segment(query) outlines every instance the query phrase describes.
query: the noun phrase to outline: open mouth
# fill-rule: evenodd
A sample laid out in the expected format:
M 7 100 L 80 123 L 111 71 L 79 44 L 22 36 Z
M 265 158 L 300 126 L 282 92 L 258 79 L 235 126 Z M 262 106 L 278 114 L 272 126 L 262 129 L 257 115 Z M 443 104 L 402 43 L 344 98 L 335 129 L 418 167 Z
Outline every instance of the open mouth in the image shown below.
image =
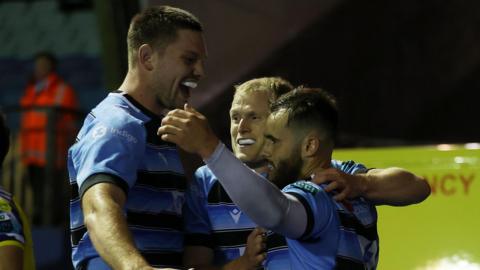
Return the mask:
M 181 82 L 179 87 L 183 96 L 186 98 L 184 99 L 189 99 L 191 89 L 192 89 L 196 88 L 198 84 L 197 81 L 190 79 L 188 79 Z
M 195 81 L 191 80 L 187 80 L 181 83 L 181 84 L 189 88 L 192 88 L 193 89 L 197 87 L 198 83 Z
M 237 139 L 237 144 L 241 146 L 248 146 L 252 145 L 256 143 L 256 140 L 248 138 Z

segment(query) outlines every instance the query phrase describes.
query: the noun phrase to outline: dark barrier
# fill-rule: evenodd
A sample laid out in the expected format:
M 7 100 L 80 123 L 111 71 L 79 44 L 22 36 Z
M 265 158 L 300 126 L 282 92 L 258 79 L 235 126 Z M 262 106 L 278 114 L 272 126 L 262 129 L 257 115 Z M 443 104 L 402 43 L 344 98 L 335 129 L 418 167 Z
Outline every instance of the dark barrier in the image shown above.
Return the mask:
M 66 152 L 60 154 L 57 148 L 59 136 L 64 136 L 65 143 L 69 146 L 73 143 L 81 120 L 85 117 L 85 113 L 81 111 L 49 106 L 35 106 L 29 107 L 9 106 L 1 109 L 6 114 L 7 120 L 11 127 L 11 143 L 9 154 L 3 166 L 0 184 L 16 196 L 19 202 L 24 208 L 27 214 L 32 218 L 32 213 L 38 213 L 37 218 L 33 218 L 34 225 L 59 225 L 68 224 L 66 213 L 68 209 L 69 185 L 67 179 L 68 175 L 66 170 Z M 26 155 L 20 151 L 20 140 L 21 132 L 38 132 L 36 131 L 44 132 L 45 136 L 45 152 L 35 154 L 41 155 L 43 154 L 46 162 L 42 169 L 34 175 L 22 161 L 22 156 Z M 33 112 L 44 113 L 46 120 L 46 125 L 35 130 L 30 129 L 22 131 L 21 125 L 15 126 L 21 118 L 23 112 Z M 58 130 L 59 122 L 64 115 L 70 115 L 72 120 L 71 126 L 72 130 Z M 34 181 L 43 181 L 33 185 Z M 29 192 L 29 184 L 33 192 Z M 57 204 L 61 200 L 63 205 Z M 35 177 L 39 179 L 29 179 Z M 58 162 L 63 159 L 64 162 Z

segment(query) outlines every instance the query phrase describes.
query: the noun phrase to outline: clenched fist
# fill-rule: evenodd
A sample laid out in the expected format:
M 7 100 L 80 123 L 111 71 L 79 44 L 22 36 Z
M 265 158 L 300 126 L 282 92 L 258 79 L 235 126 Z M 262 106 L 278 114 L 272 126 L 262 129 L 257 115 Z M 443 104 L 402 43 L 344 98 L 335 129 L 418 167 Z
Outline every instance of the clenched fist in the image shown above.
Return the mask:
M 176 109 L 169 112 L 162 120 L 162 124 L 156 133 L 165 141 L 174 143 L 184 150 L 191 153 L 195 153 L 206 159 L 211 156 L 219 142 L 218 138 L 214 134 L 210 127 L 207 118 L 185 103 L 184 110 Z

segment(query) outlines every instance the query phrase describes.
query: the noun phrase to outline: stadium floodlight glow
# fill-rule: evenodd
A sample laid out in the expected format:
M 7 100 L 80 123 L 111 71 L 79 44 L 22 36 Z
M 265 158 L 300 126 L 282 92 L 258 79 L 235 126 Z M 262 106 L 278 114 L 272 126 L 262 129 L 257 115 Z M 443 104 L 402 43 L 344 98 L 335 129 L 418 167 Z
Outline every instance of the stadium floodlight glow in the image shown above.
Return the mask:
M 428 262 L 426 266 L 416 268 L 415 270 L 451 270 L 455 269 L 470 270 L 480 270 L 480 264 L 471 260 L 471 257 L 464 253 L 446 257 L 436 260 Z
M 480 149 L 480 143 L 467 143 L 464 145 L 465 149 L 473 150 Z
M 451 144 L 440 144 L 438 145 L 437 146 L 437 150 L 442 151 L 449 151 L 453 150 L 457 148 L 455 145 Z

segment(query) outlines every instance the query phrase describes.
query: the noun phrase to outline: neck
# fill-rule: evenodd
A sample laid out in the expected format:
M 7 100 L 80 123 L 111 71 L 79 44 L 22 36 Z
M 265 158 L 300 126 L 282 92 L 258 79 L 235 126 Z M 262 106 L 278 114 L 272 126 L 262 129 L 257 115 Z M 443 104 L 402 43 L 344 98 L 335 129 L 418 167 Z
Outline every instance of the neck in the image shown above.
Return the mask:
M 119 88 L 122 92 L 126 93 L 132 97 L 143 106 L 157 115 L 161 116 L 165 114 L 166 108 L 159 106 L 155 99 L 154 92 L 149 89 L 147 84 L 140 76 L 139 72 L 130 68 L 124 80 Z
M 313 158 L 309 163 L 308 161 L 302 170 L 301 176 L 302 174 L 302 179 L 310 177 L 313 173 L 319 172 L 331 167 L 331 156 L 323 158 L 324 157 L 317 157 Z

